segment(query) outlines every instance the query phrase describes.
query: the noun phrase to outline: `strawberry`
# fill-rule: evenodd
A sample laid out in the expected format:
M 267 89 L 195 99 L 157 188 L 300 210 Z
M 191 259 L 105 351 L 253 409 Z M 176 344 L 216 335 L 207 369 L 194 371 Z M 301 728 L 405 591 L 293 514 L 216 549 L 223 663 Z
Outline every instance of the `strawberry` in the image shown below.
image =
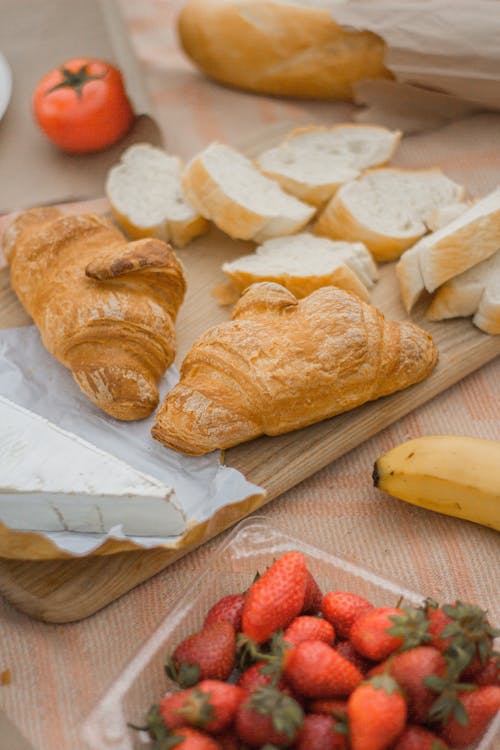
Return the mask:
M 165 750 L 170 750 L 170 748 L 175 748 L 175 750 L 221 750 L 221 745 L 213 738 L 199 731 L 189 727 L 182 727 L 175 730 L 161 746 Z
M 335 650 L 342 656 L 356 666 L 358 670 L 364 674 L 368 672 L 372 664 L 371 662 L 365 659 L 357 653 L 354 647 L 350 641 L 339 641 L 334 646 Z
M 237 682 L 238 686 L 244 689 L 247 693 L 252 692 L 258 687 L 271 685 L 273 681 L 273 674 L 270 672 L 262 672 L 261 670 L 267 666 L 267 661 L 262 661 L 253 665 L 244 671 L 240 676 Z M 285 679 L 281 674 L 275 686 L 279 690 L 288 693 L 290 693 Z
M 189 687 L 204 679 L 226 680 L 234 668 L 236 648 L 235 633 L 233 626 L 226 622 L 218 622 L 204 628 L 188 637 L 177 646 L 167 663 L 166 668 L 167 675 L 182 687 Z
M 334 626 L 337 636 L 342 639 L 347 639 L 352 625 L 359 615 L 368 610 L 373 608 L 370 602 L 364 598 L 351 592 L 337 591 L 333 591 L 326 594 L 323 598 L 321 605 L 321 610 L 324 617 L 328 621 Z
M 403 645 L 404 639 L 386 632 L 395 625 L 391 617 L 406 614 L 400 609 L 389 607 L 381 607 L 369 610 L 361 614 L 352 625 L 350 632 L 350 639 L 356 651 L 364 657 L 376 661 L 384 660 L 394 651 Z
M 447 743 L 455 748 L 461 748 L 475 742 L 481 737 L 490 721 L 500 709 L 500 687 L 494 686 L 482 686 L 470 692 L 459 693 L 458 698 L 464 710 L 458 708 L 441 728 L 440 734 Z
M 303 722 L 303 711 L 299 704 L 292 698 L 271 687 L 259 687 L 249 695 L 248 699 L 241 704 L 237 712 L 235 725 L 237 734 L 241 741 L 252 747 L 260 747 L 268 743 L 277 747 L 289 747 L 295 740 L 297 733 Z
M 392 750 L 448 750 L 447 745 L 435 734 L 422 726 L 408 724 Z
M 216 739 L 220 746 L 221 750 L 240 750 L 241 747 L 238 736 L 235 729 L 230 729 L 225 732 L 217 735 Z
M 153 706 L 148 713 L 147 718 L 147 727 L 139 727 L 142 729 L 147 729 L 153 742 L 153 747 L 163 750 L 169 750 L 174 747 L 184 750 L 220 750 L 220 746 L 216 741 L 205 734 L 190 727 L 185 726 L 170 728 L 165 725 L 159 706 Z
M 351 750 L 385 750 L 397 739 L 404 729 L 407 715 L 406 703 L 395 680 L 388 675 L 384 674 L 376 676 L 356 687 L 349 698 L 347 707 L 350 735 Z
M 481 686 L 490 685 L 500 685 L 500 657 L 493 654 L 479 672 L 475 676 L 474 680 L 476 684 Z
M 241 631 L 241 624 L 243 607 L 245 602 L 245 594 L 233 594 L 224 597 L 214 604 L 205 617 L 204 627 L 213 623 L 222 621 L 230 623 L 236 632 Z
M 317 699 L 309 702 L 308 707 L 308 711 L 313 714 L 330 714 L 337 718 L 346 718 L 347 706 L 347 700 L 333 699 Z
M 268 640 L 276 630 L 284 629 L 301 611 L 303 606 L 307 580 L 306 561 L 304 555 L 298 552 L 289 552 L 284 554 L 269 567 L 258 580 L 252 584 L 247 594 L 242 617 L 242 630 L 250 638 L 259 644 Z
M 309 698 L 327 698 L 347 695 L 362 681 L 362 675 L 356 667 L 340 655 L 329 645 L 321 641 L 304 641 L 286 654 L 285 663 L 285 676 L 295 692 Z
M 332 645 L 335 639 L 335 632 L 333 626 L 325 620 L 318 617 L 304 615 L 295 618 L 283 633 L 283 640 L 288 643 L 294 646 L 305 640 L 320 640 Z
M 464 603 L 458 600 L 452 605 L 444 605 L 440 607 L 433 600 L 427 600 L 425 613 L 429 622 L 428 629 L 431 636 L 431 644 L 451 657 L 454 661 L 458 672 L 462 672 L 464 677 L 470 678 L 475 676 L 487 662 L 492 653 L 493 639 L 500 634 L 500 630 L 492 628 L 487 618 L 487 613 L 478 606 Z
M 295 750 L 347 750 L 347 735 L 338 731 L 335 728 L 338 723 L 332 716 L 324 714 L 307 714 L 304 719 L 303 725 L 298 734 L 297 740 L 294 746 Z
M 430 675 L 444 675 L 446 668 L 446 662 L 442 655 L 437 649 L 427 646 L 420 646 L 413 649 L 392 655 L 387 661 L 377 666 L 369 672 L 370 676 L 387 671 L 396 681 L 402 689 L 406 697 L 408 708 L 408 713 L 410 720 L 416 723 L 427 723 L 430 709 L 436 698 L 436 693 L 423 682 Z
M 303 606 L 301 612 L 301 614 L 315 615 L 320 611 L 323 595 L 317 583 L 308 569 L 306 576 L 306 587 Z
M 218 733 L 223 731 L 232 723 L 239 705 L 247 694 L 242 688 L 225 682 L 214 680 L 204 680 L 194 687 L 166 697 L 159 704 L 160 713 L 166 726 L 172 728 L 189 725 L 197 727 L 211 733 Z

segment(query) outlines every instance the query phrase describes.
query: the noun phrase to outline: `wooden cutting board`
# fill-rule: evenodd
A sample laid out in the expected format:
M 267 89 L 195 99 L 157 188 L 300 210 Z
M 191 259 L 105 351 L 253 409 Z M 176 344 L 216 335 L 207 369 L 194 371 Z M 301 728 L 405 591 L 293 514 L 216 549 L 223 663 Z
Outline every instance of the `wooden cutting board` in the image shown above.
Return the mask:
M 455 383 L 500 354 L 500 337 L 489 336 L 479 331 L 467 318 L 430 324 L 418 309 L 413 319 L 433 335 L 440 352 L 439 364 L 429 379 L 408 389 L 305 429 L 274 438 L 261 438 L 226 451 L 225 463 L 243 472 L 248 479 L 268 490 L 264 503 L 276 497 Z M 0 592 L 21 610 L 37 618 L 50 622 L 69 622 L 88 616 L 163 569 L 181 555 L 194 549 L 195 544 L 177 553 L 160 549 L 119 553 L 108 556 L 49 561 L 24 561 L 0 559 Z M 213 294 L 213 289 L 224 281 L 220 263 L 254 249 L 250 243 L 234 241 L 213 227 L 211 232 L 178 252 L 187 270 L 188 294 L 178 320 L 179 363 L 195 338 L 210 326 L 229 318 L 230 308 L 220 306 Z M 393 264 L 380 267 L 380 280 L 373 291 L 372 300 L 388 317 L 401 320 L 407 317 L 401 304 Z M 9 286 L 7 269 L 0 270 L 0 327 L 27 325 L 30 321 Z M 256 136 L 244 149 L 251 156 L 275 143 L 290 126 L 282 124 Z M 208 529 L 205 539 L 214 536 L 243 517 L 244 511 L 236 507 L 222 513 Z M 405 162 L 405 150 L 412 166 L 417 166 L 411 145 L 402 144 L 399 160 Z M 88 206 L 89 210 L 107 209 L 103 202 Z

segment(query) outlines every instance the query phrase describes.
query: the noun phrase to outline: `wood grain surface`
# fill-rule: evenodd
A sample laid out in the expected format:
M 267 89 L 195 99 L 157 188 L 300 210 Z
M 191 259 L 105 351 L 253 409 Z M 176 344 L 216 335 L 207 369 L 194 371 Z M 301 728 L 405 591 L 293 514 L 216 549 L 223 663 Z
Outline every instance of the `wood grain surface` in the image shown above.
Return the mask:
M 225 463 L 243 472 L 248 479 L 266 489 L 268 502 L 461 379 L 500 354 L 500 338 L 486 335 L 473 326 L 469 319 L 461 319 L 432 323 L 424 319 L 421 306 L 412 318 L 433 335 L 440 353 L 439 363 L 429 379 L 410 388 L 302 430 L 272 438 L 260 438 L 227 451 L 225 455 Z M 164 568 L 179 556 L 193 550 L 196 544 L 175 553 L 160 548 L 146 551 L 123 552 L 103 557 L 93 556 L 69 560 L 27 561 L 0 559 L 0 592 L 21 610 L 37 618 L 50 622 L 69 622 L 88 616 Z M 224 281 L 220 264 L 254 248 L 251 244 L 232 240 L 213 227 L 209 233 L 178 253 L 185 266 L 188 280 L 188 294 L 178 320 L 178 364 L 195 339 L 209 326 L 228 319 L 231 308 L 220 306 L 213 294 L 214 288 Z M 380 267 L 380 280 L 373 291 L 372 300 L 389 318 L 402 319 L 407 317 L 401 304 L 393 264 Z M 30 321 L 9 286 L 7 269 L 0 270 L 0 327 L 27 325 Z M 287 127 L 282 124 L 256 136 L 245 150 L 250 156 L 273 144 Z M 205 539 L 216 535 L 242 517 L 236 508 L 220 515 L 208 529 Z

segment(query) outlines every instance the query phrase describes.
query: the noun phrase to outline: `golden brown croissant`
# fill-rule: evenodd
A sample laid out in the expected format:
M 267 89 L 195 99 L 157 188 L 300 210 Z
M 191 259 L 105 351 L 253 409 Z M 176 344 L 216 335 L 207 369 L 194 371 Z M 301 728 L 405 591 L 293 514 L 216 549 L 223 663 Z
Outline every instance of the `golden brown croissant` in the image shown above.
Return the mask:
M 25 308 L 39 328 L 44 345 L 61 362 L 72 371 L 74 379 L 90 400 L 112 416 L 122 420 L 142 419 L 152 413 L 158 402 L 158 383 L 175 356 L 176 342 L 174 323 L 185 292 L 185 281 L 181 265 L 170 247 L 159 240 L 149 239 L 128 243 L 120 231 L 106 218 L 90 214 L 74 216 L 64 215 L 56 208 L 36 208 L 19 215 L 4 234 L 4 247 L 11 270 L 11 284 Z
M 235 307 L 231 321 L 211 328 L 194 345 L 182 364 L 180 381 L 169 394 L 158 412 L 152 434 L 159 441 L 176 450 L 195 455 L 232 446 L 263 434 L 276 435 L 306 426 L 408 386 L 427 377 L 437 363 L 438 353 L 431 336 L 413 324 L 387 321 L 379 310 L 347 292 L 334 287 L 323 287 L 299 301 L 285 288 L 275 283 L 263 282 L 249 287 Z

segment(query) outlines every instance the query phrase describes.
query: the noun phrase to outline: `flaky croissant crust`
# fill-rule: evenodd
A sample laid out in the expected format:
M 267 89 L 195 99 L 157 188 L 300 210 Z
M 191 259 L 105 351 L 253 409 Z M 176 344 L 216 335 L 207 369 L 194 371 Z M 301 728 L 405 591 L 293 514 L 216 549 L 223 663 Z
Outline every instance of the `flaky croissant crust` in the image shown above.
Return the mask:
M 182 365 L 180 381 L 169 394 L 158 412 L 152 434 L 159 441 L 176 450 L 196 455 L 220 448 L 227 448 L 263 434 L 276 435 L 309 425 L 406 387 L 427 377 L 437 363 L 438 353 L 431 336 L 413 324 L 387 321 L 379 310 L 347 292 L 334 287 L 324 287 L 299 301 L 285 288 L 275 283 L 263 282 L 249 287 L 236 306 L 230 322 L 210 328 L 193 346 Z
M 157 385 L 174 358 L 176 349 L 175 319 L 185 293 L 185 281 L 181 265 L 170 247 L 159 240 L 149 239 L 128 243 L 122 233 L 106 218 L 90 214 L 74 216 L 64 215 L 56 208 L 37 208 L 21 214 L 8 229 L 4 237 L 4 247 L 11 269 L 11 284 L 25 308 L 39 328 L 45 347 L 63 364 L 71 370 L 78 385 L 95 404 L 114 417 L 124 420 L 140 419 L 149 415 L 157 405 L 159 397 Z

